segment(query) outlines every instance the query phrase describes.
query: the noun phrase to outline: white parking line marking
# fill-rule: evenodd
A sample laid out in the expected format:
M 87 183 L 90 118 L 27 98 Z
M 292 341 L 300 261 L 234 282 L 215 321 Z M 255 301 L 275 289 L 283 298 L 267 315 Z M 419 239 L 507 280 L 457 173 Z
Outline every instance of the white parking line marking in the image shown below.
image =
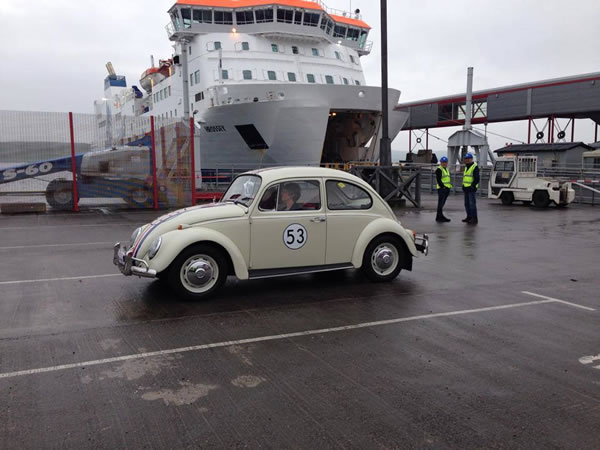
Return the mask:
M 0 282 L 0 285 L 20 284 L 31 283 L 43 282 L 56 281 L 79 280 L 85 279 L 102 278 L 109 277 L 124 276 L 120 274 L 105 274 L 101 275 L 79 276 L 70 277 L 52 278 L 42 279 L 26 280 L 4 281 Z
M 108 358 L 41 368 L 4 373 L 0 373 L 0 378 L 10 378 L 41 373 L 53 372 L 81 367 L 86 367 L 124 361 L 197 351 L 209 349 L 234 346 L 260 342 L 272 341 L 312 335 L 331 333 L 363 328 L 380 326 L 427 319 L 455 316 L 524 307 L 558 302 L 555 300 L 541 300 L 523 303 L 519 303 L 440 313 L 436 313 L 363 323 L 322 329 L 318 329 L 237 340 L 191 346 Z
M 527 291 L 522 291 L 522 293 L 528 295 L 548 300 L 552 300 L 552 301 L 561 303 L 575 307 L 589 311 L 595 311 L 595 309 L 574 303 L 551 297 L 534 293 Z
M 78 246 L 108 245 L 114 245 L 114 242 L 88 242 L 86 243 L 78 243 L 56 244 L 37 244 L 33 245 L 13 246 L 0 247 L 0 250 L 27 249 L 32 248 L 59 247 Z

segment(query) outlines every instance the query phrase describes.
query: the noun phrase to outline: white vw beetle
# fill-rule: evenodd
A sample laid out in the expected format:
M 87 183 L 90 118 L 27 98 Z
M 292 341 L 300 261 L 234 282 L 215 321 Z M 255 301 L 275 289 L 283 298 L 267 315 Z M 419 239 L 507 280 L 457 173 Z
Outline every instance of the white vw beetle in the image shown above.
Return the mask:
M 386 281 L 394 279 L 402 269 L 412 270 L 412 258 L 428 251 L 428 235 L 417 236 L 403 227 L 387 204 L 369 184 L 354 176 L 338 170 L 308 167 L 284 167 L 247 172 L 235 178 L 219 203 L 190 207 L 167 214 L 135 230 L 128 245 L 115 244 L 113 261 L 125 275 L 166 279 L 181 297 L 192 299 L 205 298 L 222 286 L 229 274 L 242 280 L 354 268 L 362 268 L 368 278 L 374 281 Z

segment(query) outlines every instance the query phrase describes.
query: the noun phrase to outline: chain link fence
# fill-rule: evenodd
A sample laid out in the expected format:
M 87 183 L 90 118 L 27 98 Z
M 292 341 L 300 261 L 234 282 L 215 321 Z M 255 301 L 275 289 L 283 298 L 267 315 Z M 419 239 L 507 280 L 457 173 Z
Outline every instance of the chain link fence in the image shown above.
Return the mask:
M 34 204 L 57 210 L 78 210 L 82 208 L 106 207 L 117 208 L 177 208 L 194 204 L 195 198 L 193 160 L 193 129 L 190 122 L 169 118 L 121 116 L 43 112 L 0 111 L 0 205 Z

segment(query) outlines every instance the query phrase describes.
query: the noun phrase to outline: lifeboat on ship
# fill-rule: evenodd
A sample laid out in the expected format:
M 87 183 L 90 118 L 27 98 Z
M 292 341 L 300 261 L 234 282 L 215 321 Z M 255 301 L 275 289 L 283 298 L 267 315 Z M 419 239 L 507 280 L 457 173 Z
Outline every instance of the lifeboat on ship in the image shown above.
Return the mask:
M 146 70 L 142 74 L 140 78 L 140 84 L 144 90 L 149 94 L 152 90 L 154 85 L 160 82 L 171 75 L 171 67 L 173 64 L 172 58 L 167 60 L 159 60 L 159 67 L 151 67 Z

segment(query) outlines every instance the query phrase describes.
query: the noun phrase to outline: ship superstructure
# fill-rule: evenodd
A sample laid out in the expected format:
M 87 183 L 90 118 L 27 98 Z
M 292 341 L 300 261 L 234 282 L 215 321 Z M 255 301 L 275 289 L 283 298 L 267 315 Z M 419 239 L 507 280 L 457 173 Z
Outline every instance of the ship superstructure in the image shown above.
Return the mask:
M 210 169 L 233 164 L 314 164 L 378 159 L 378 136 L 381 113 L 381 89 L 366 85 L 360 58 L 370 53 L 372 45 L 368 38 L 370 27 L 362 19 L 358 10 L 353 13 L 331 10 L 319 1 L 287 0 L 178 0 L 169 11 L 171 20 L 166 28 L 170 40 L 174 42 L 175 53 L 172 58 L 159 61 L 143 73 L 140 81 L 145 93 L 126 86 L 125 79 L 111 72 L 105 81 L 105 101 L 96 102 L 96 114 L 129 115 L 153 115 L 160 118 L 193 117 L 197 128 L 197 168 Z M 389 90 L 390 134 L 394 138 L 406 120 L 406 113 L 392 111 L 401 95 L 398 90 Z

